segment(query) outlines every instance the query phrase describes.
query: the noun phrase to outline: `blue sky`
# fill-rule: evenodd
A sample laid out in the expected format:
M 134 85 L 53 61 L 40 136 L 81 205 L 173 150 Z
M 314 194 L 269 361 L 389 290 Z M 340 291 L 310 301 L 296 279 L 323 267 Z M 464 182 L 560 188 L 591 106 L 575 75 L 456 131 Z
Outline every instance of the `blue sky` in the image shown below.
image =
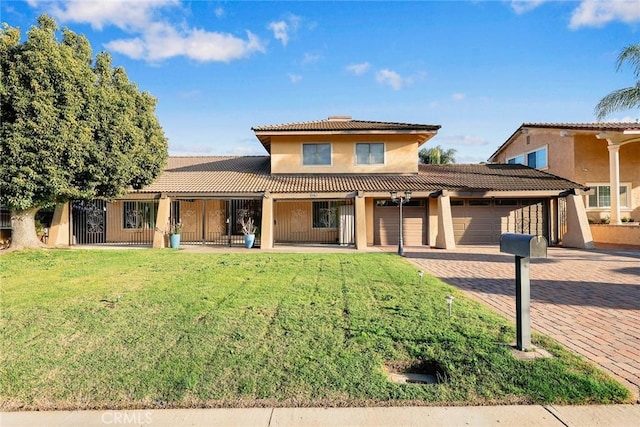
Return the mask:
M 639 0 L 529 1 L 381 1 L 374 2 L 314 1 L 277 2 L 148 0 L 144 1 L 2 1 L 2 21 L 26 31 L 43 11 L 52 15 L 60 25 L 87 36 L 95 52 L 106 50 L 112 54 L 115 65 L 124 67 L 131 80 L 158 99 L 157 114 L 168 138 L 172 155 L 266 154 L 251 130 L 252 126 L 325 119 L 331 115 L 351 115 L 354 119 L 442 125 L 439 135 L 427 144 L 456 149 L 458 163 L 484 162 L 523 122 L 594 122 L 593 108 L 600 98 L 613 90 L 635 84 L 630 67 L 616 73 L 615 62 L 622 47 L 640 42 L 640 4 Z M 607 119 L 632 122 L 640 117 L 639 110 L 616 113 Z

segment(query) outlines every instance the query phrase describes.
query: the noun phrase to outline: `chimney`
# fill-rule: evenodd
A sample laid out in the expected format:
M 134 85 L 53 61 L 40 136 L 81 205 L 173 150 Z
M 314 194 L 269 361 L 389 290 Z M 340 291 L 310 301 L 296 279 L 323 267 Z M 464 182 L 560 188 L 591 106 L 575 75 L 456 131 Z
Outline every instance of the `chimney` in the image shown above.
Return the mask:
M 328 117 L 328 121 L 351 121 L 352 119 L 352 117 L 351 116 L 343 115 L 337 115 L 335 116 L 330 116 Z

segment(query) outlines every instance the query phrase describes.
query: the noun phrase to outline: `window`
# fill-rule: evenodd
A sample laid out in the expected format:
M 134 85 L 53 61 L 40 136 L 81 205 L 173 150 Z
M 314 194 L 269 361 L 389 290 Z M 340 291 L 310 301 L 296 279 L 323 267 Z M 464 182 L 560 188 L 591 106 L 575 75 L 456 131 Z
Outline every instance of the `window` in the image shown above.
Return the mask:
M 546 147 L 541 149 L 531 152 L 527 154 L 527 165 L 530 167 L 539 169 L 547 167 L 547 151 Z
M 587 184 L 591 189 L 588 194 L 587 203 L 588 208 L 611 208 L 611 187 L 607 184 Z M 629 186 L 626 184 L 620 184 L 619 203 L 620 207 L 627 207 L 629 206 L 628 202 Z
M 331 144 L 327 143 L 321 143 L 317 144 L 303 144 L 303 165 L 331 165 Z
M 326 201 L 313 201 L 313 228 L 338 228 L 338 207 L 342 202 Z
M 547 148 L 543 147 L 534 151 L 529 152 L 525 154 L 518 155 L 507 159 L 507 164 L 521 164 L 526 165 L 532 168 L 542 169 L 548 167 L 547 156 Z
M 142 229 L 155 228 L 155 222 L 158 203 L 153 201 L 125 201 L 123 204 L 123 229 Z
M 521 155 L 514 157 L 507 160 L 507 163 L 512 164 L 525 164 L 524 157 L 524 155 Z
M 356 143 L 356 164 L 363 165 L 384 164 L 384 143 Z

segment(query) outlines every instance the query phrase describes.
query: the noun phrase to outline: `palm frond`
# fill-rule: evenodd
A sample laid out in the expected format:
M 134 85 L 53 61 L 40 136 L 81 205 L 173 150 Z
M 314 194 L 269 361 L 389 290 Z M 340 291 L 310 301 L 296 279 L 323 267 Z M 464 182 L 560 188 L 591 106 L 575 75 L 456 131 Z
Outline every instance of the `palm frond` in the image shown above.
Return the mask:
M 600 121 L 613 112 L 618 111 L 635 108 L 640 106 L 640 81 L 635 85 L 637 86 L 616 90 L 602 98 L 596 106 L 594 111 L 598 121 Z

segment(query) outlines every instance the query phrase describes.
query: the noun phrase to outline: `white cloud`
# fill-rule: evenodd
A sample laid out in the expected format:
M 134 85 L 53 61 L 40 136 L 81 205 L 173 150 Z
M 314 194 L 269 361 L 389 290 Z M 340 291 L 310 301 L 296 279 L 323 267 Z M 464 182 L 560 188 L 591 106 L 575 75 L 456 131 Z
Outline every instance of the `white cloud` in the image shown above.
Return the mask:
M 123 39 L 111 41 L 105 45 L 107 49 L 118 52 L 136 59 L 143 59 L 153 62 L 160 61 L 178 56 L 183 56 L 197 61 L 206 62 L 212 61 L 227 62 L 246 57 L 255 52 L 264 52 L 265 48 L 261 42 L 255 35 L 248 31 L 246 40 L 227 33 L 210 32 L 200 29 L 188 29 L 180 32 L 172 26 L 164 23 L 155 23 L 145 30 L 142 36 L 130 39 Z
M 582 27 L 602 27 L 611 22 L 616 21 L 620 21 L 630 24 L 636 22 L 640 22 L 640 6 L 637 0 L 583 0 L 573 13 L 568 28 L 575 29 Z
M 223 7 L 217 7 L 214 12 L 216 17 L 218 18 L 222 18 L 225 14 L 225 11 Z
M 381 84 L 385 84 L 391 86 L 395 90 L 400 90 L 405 86 L 411 83 L 411 79 L 402 76 L 396 72 L 388 69 L 384 69 L 376 72 L 376 81 Z
M 510 3 L 513 11 L 517 14 L 523 14 L 535 9 L 548 0 L 512 0 Z
M 623 123 L 639 123 L 640 117 L 636 116 L 624 116 L 622 117 L 612 117 L 605 120 L 604 121 L 604 122 Z
M 479 136 L 467 135 L 450 135 L 444 136 L 438 136 L 438 139 L 444 141 L 446 146 L 483 146 L 488 144 L 488 141 L 484 138 Z
M 300 75 L 290 73 L 290 74 L 288 75 L 290 80 L 294 85 L 302 80 L 302 76 Z
M 465 99 L 466 95 L 463 93 L 455 93 L 450 97 L 455 101 L 460 101 L 464 99 Z
M 265 52 L 264 44 L 258 37 L 247 30 L 245 39 L 232 34 L 212 31 L 191 27 L 185 21 L 174 25 L 161 15 L 168 16 L 173 15 L 167 12 L 167 8 L 181 8 L 181 3 L 177 0 L 159 0 L 137 1 L 106 0 L 98 1 L 68 0 L 62 1 L 45 2 L 51 14 L 62 22 L 88 23 L 94 28 L 100 30 L 108 26 L 114 26 L 121 29 L 130 36 L 110 41 L 105 44 L 106 49 L 134 58 L 154 62 L 180 56 L 203 62 L 213 61 L 228 62 L 246 57 L 256 52 Z
M 132 1 L 106 0 L 98 1 L 68 0 L 50 3 L 50 13 L 60 21 L 67 22 L 88 23 L 95 29 L 101 30 L 106 26 L 112 25 L 125 30 L 141 29 L 152 20 L 155 11 L 166 7 L 179 5 L 178 0 Z
M 268 25 L 268 29 L 274 32 L 274 38 L 282 42 L 283 46 L 287 45 L 289 40 L 288 29 L 288 24 L 284 21 L 280 21 L 276 22 L 272 22 Z
M 347 65 L 346 70 L 355 75 L 362 75 L 368 71 L 370 69 L 371 65 L 368 61 L 363 63 Z
M 289 15 L 285 20 L 270 22 L 267 28 L 272 31 L 275 39 L 280 40 L 284 47 L 287 45 L 290 39 L 291 35 L 296 33 L 302 19 L 298 16 L 294 15 Z
M 312 64 L 317 62 L 321 59 L 321 55 L 317 54 L 305 53 L 302 60 L 302 65 L 307 65 Z

